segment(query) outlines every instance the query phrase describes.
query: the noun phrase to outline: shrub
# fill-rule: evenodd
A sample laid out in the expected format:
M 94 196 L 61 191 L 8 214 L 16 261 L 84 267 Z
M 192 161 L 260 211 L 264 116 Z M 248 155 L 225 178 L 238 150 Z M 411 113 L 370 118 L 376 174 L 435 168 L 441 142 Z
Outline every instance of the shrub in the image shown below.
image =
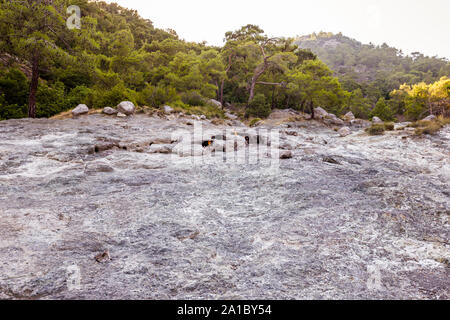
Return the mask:
M 415 133 L 417 135 L 421 135 L 426 134 L 431 135 L 435 134 L 440 131 L 443 127 L 449 124 L 450 124 L 450 119 L 442 116 L 439 116 L 436 120 L 430 121 L 423 120 L 417 121 L 408 125 L 408 127 L 416 128 Z
M 383 124 L 373 124 L 372 126 L 366 129 L 366 132 L 370 135 L 383 135 L 385 131 L 385 125 Z
M 417 135 L 421 135 L 425 134 L 429 135 L 433 135 L 440 131 L 440 130 L 443 126 L 440 123 L 436 122 L 432 122 L 428 124 L 427 123 L 424 127 L 420 127 L 416 128 L 415 133 Z
M 190 91 L 182 94 L 181 97 L 182 102 L 191 106 L 203 106 L 205 105 L 205 101 L 204 99 L 198 92 L 194 91 Z
M 139 93 L 137 98 L 138 100 L 138 104 L 151 106 L 152 107 L 159 107 L 172 102 L 179 100 L 179 98 L 175 89 L 171 87 L 157 86 L 148 85 L 146 88 Z
M 265 96 L 262 94 L 257 94 L 247 108 L 246 113 L 246 117 L 251 117 L 266 118 L 270 115 L 271 111 L 271 107 L 267 104 Z
M 20 106 L 27 105 L 28 101 L 29 88 L 29 84 L 27 78 L 20 70 L 12 68 L 6 73 L 0 77 L 0 95 L 3 94 L 4 95 L 3 100 L 4 98 L 3 105 L 18 105 Z
M 63 82 L 57 82 L 49 86 L 47 83 L 41 82 L 38 87 L 37 95 L 36 112 L 36 116 L 39 118 L 47 117 L 51 117 L 65 110 L 66 105 L 65 94 L 65 88 Z
M 19 106 L 16 104 L 7 104 L 4 95 L 0 95 L 0 120 L 15 119 L 23 118 L 27 116 L 27 108 L 24 104 L 24 106 Z
M 381 120 L 386 121 L 390 121 L 394 120 L 393 114 L 391 110 L 387 104 L 386 103 L 384 98 L 380 98 L 376 104 L 375 108 L 373 109 L 371 113 L 371 117 L 379 117 Z
M 260 121 L 262 120 L 259 118 L 255 118 L 251 120 L 249 124 L 250 127 L 253 127 Z
M 392 122 L 388 122 L 384 123 L 385 130 L 388 131 L 394 131 L 395 127 L 395 124 Z
M 117 106 L 120 102 L 125 101 L 130 101 L 136 104 L 136 97 L 137 95 L 135 91 L 127 88 L 122 84 L 118 84 L 110 90 L 102 90 L 98 89 L 93 92 L 92 107 L 96 108 L 113 107 Z
M 64 109 L 67 110 L 71 109 L 75 107 L 80 104 L 83 104 L 92 105 L 92 90 L 84 86 L 78 86 L 76 87 L 70 91 L 66 98 Z

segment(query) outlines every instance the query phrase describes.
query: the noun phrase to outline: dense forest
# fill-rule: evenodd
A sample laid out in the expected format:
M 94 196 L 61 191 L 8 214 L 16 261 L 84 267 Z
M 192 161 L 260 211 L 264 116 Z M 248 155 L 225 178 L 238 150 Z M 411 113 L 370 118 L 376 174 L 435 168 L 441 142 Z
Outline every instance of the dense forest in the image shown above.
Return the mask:
M 387 121 L 403 115 L 414 120 L 429 114 L 449 112 L 450 66 L 448 60 L 426 57 L 418 53 L 410 57 L 386 45 L 379 47 L 364 45 L 341 35 L 322 34 L 299 38 L 269 38 L 259 26 L 250 25 L 225 33 L 223 47 L 210 46 L 205 43 L 194 43 L 181 40 L 174 30 L 162 30 L 154 27 L 151 21 L 141 18 L 136 11 L 98 1 L 78 0 L 70 1 L 70 5 L 78 5 L 81 10 L 81 28 L 69 29 L 66 23 L 71 14 L 67 12 L 68 0 L 33 0 L 19 2 L 0 0 L 0 119 L 31 117 L 49 117 L 84 103 L 94 108 L 113 106 L 126 99 L 138 105 L 158 108 L 166 104 L 188 111 L 193 108 L 209 110 L 220 108 L 210 100 L 215 98 L 224 105 L 242 109 L 246 117 L 267 117 L 273 108 L 289 108 L 309 112 L 319 106 L 338 115 L 351 111 L 359 118 L 379 117 Z M 211 113 L 220 116 L 220 112 Z

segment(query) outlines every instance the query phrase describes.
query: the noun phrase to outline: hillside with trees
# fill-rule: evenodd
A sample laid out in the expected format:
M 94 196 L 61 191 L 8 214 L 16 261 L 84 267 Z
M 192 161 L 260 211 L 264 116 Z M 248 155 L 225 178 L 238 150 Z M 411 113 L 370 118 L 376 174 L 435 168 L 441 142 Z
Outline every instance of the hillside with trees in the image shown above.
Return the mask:
M 400 50 L 389 46 L 385 43 L 380 46 L 376 46 L 372 44 L 364 44 L 341 34 L 321 32 L 306 36 L 298 37 L 296 41 L 300 48 L 309 49 L 314 53 L 335 72 L 345 89 L 351 91 L 360 89 L 365 97 L 369 98 L 372 103 L 376 103 L 381 98 L 390 99 L 390 93 L 404 84 L 413 85 L 423 82 L 429 84 L 437 81 L 446 76 L 450 76 L 450 63 L 446 58 L 429 57 L 417 52 L 407 56 Z
M 290 108 L 310 113 L 319 106 L 338 115 L 351 111 L 359 118 L 369 118 L 379 98 L 390 100 L 391 92 L 404 84 L 411 85 L 424 81 L 427 85 L 449 74 L 449 64 L 445 60 L 421 56 L 403 57 L 394 49 L 388 47 L 374 48 L 367 47 L 339 35 L 312 41 L 300 41 L 300 49 L 293 38 L 269 38 L 259 26 L 250 25 L 225 33 L 225 44 L 221 47 L 181 40 L 173 30 L 162 30 L 154 27 L 152 22 L 139 16 L 136 11 L 99 1 L 75 0 L 69 5 L 78 5 L 81 10 L 81 29 L 66 28 L 68 0 L 14 2 L 2 0 L 0 11 L 0 119 L 32 117 L 50 117 L 83 103 L 95 109 L 116 105 L 125 99 L 141 106 L 159 108 L 167 104 L 188 111 L 194 108 L 201 110 L 218 108 L 210 99 L 242 109 L 247 117 L 267 117 L 273 108 Z M 400 96 L 396 94 L 397 104 L 393 113 L 406 112 L 408 103 L 398 102 Z M 323 41 L 327 49 L 339 40 L 344 44 L 334 46 L 334 51 L 318 50 Z M 445 105 L 435 111 L 447 110 L 449 106 Z M 220 115 L 220 110 L 212 110 L 211 114 Z M 423 105 L 424 110 L 433 110 Z M 311 45 L 306 49 L 305 42 Z

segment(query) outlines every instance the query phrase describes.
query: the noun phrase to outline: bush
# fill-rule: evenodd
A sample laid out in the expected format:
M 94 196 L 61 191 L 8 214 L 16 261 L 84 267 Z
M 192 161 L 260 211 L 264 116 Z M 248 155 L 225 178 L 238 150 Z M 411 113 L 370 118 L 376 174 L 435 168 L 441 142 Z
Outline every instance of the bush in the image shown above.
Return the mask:
M 23 118 L 27 116 L 27 108 L 24 104 L 24 106 L 19 106 L 16 104 L 7 104 L 4 95 L 0 95 L 0 120 L 15 119 Z
M 271 107 L 270 106 L 266 101 L 266 97 L 262 94 L 257 94 L 247 108 L 246 113 L 246 117 L 251 117 L 266 118 L 270 115 L 271 111 Z
M 40 118 L 47 117 L 51 117 L 65 110 L 66 105 L 65 94 L 65 88 L 63 82 L 56 82 L 50 86 L 46 83 L 40 82 L 37 93 L 36 117 Z
M 181 97 L 182 102 L 188 105 L 193 106 L 204 106 L 205 104 L 205 100 L 198 92 L 194 91 L 190 91 L 182 94 Z
M 372 136 L 379 135 L 383 135 L 385 131 L 385 125 L 383 124 L 375 124 L 365 130 L 369 135 L 374 135 Z
M 75 107 L 80 104 L 85 104 L 89 106 L 92 105 L 92 90 L 84 86 L 78 86 L 76 87 L 70 91 L 66 98 L 64 109 L 67 110 L 71 109 Z
M 386 103 L 384 98 L 380 98 L 376 104 L 375 108 L 373 109 L 371 113 L 371 117 L 379 117 L 381 120 L 386 121 L 390 121 L 394 120 L 393 114 L 391 110 L 387 104 Z
M 171 87 L 157 86 L 148 85 L 145 89 L 139 92 L 137 99 L 138 104 L 143 105 L 151 106 L 156 108 L 175 101 L 180 100 L 175 89 Z
M 388 122 L 384 124 L 385 130 L 388 131 L 394 131 L 395 127 L 395 124 L 392 122 Z
M 20 70 L 16 69 L 11 69 L 6 73 L 0 77 L 0 95 L 3 94 L 4 95 L 3 100 L 4 98 L 3 105 L 18 105 L 20 106 L 28 104 L 29 84 L 26 77 Z
M 430 135 L 436 134 L 438 132 L 446 125 L 450 124 L 450 119 L 441 116 L 436 119 L 437 120 L 429 121 L 425 121 L 423 120 L 415 122 L 407 126 L 409 127 L 416 128 L 415 133 L 417 135 L 421 135 L 425 134 Z
M 96 108 L 113 107 L 117 106 L 120 102 L 125 101 L 130 101 L 136 104 L 136 97 L 137 95 L 135 91 L 127 88 L 122 84 L 118 84 L 110 90 L 106 90 L 106 91 L 98 89 L 93 92 L 92 107 Z
M 253 127 L 260 121 L 262 120 L 259 118 L 255 118 L 251 120 L 249 124 L 250 127 Z

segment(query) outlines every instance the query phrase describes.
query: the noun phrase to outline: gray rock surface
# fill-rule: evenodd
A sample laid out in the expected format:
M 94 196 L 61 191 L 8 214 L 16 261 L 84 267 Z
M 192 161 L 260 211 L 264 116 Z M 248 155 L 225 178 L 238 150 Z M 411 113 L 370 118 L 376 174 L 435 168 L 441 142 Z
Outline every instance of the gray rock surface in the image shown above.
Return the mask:
M 353 113 L 351 111 L 349 112 L 348 113 L 344 115 L 344 119 L 347 121 L 352 121 L 356 119 Z
M 373 117 L 372 119 L 372 123 L 375 124 L 383 124 L 384 122 L 378 117 Z
M 428 116 L 422 120 L 426 121 L 432 121 L 437 119 L 438 118 L 434 115 L 430 115 Z
M 342 127 L 344 128 L 341 128 L 338 132 L 341 137 L 345 137 L 351 134 L 352 133 L 350 129 L 351 128 L 346 127 Z
M 163 109 L 166 114 L 170 114 L 176 111 L 171 107 L 166 105 L 166 106 L 163 107 Z
M 222 106 L 221 102 L 214 99 L 210 99 L 209 101 L 208 99 L 208 103 L 219 108 L 222 108 Z
M 318 107 L 314 109 L 315 117 L 318 119 L 322 119 L 328 116 L 329 115 L 327 111 L 320 107 Z
M 193 158 L 153 152 L 154 139 L 179 129 L 193 130 L 180 120 L 169 121 L 143 115 L 128 118 L 126 122 L 116 117 L 92 115 L 68 120 L 31 119 L 1 121 L 0 129 L 0 299 L 449 299 L 449 258 L 450 169 L 449 156 L 450 126 L 445 127 L 437 136 L 416 137 L 403 131 L 388 132 L 383 136 L 367 136 L 361 130 L 342 140 L 332 129 L 318 122 L 293 123 L 287 140 L 293 147 L 291 160 L 281 160 L 278 170 L 257 163 L 245 164 L 222 162 L 220 157 L 207 158 L 193 165 Z M 210 129 L 219 128 L 205 121 L 204 125 Z M 164 139 L 171 148 L 178 144 Z
M 135 106 L 132 102 L 128 101 L 123 101 L 125 102 L 121 102 L 117 107 L 118 112 L 127 115 L 131 115 L 135 113 Z
M 74 116 L 78 116 L 83 114 L 87 114 L 89 112 L 89 108 L 84 104 L 81 104 L 72 110 L 73 117 Z
M 115 109 L 110 107 L 105 107 L 102 112 L 105 114 L 110 115 L 115 115 L 119 112 Z

